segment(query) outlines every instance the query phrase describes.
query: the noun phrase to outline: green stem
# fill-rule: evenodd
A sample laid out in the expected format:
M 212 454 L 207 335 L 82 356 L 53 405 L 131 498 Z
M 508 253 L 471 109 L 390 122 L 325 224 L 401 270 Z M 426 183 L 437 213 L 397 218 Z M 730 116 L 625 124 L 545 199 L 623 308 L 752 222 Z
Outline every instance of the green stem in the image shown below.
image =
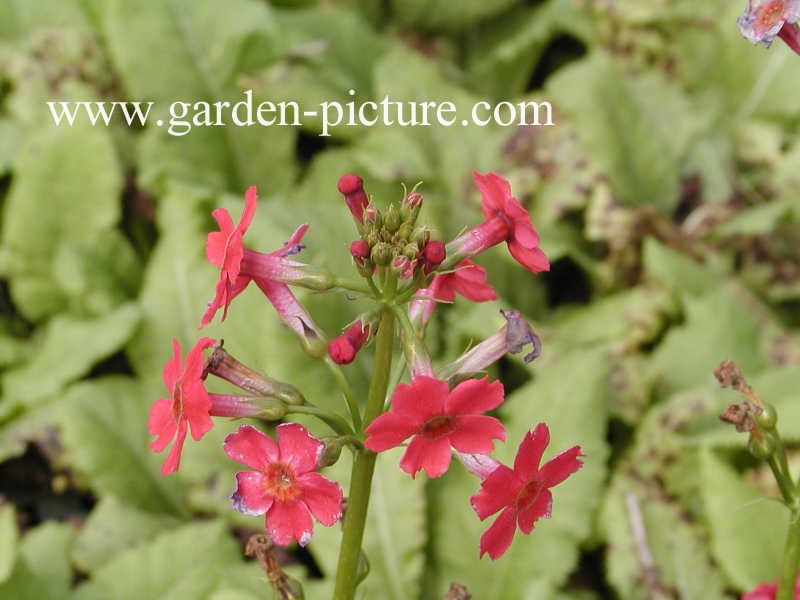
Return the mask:
M 326 423 L 335 432 L 340 435 L 352 435 L 354 432 L 345 419 L 338 415 L 312 405 L 304 404 L 306 405 L 293 405 L 287 406 L 287 414 L 306 414 L 314 416 Z
M 800 510 L 793 508 L 791 514 L 779 584 L 776 600 L 793 600 L 795 596 L 795 584 L 797 577 L 798 567 L 800 564 Z
M 333 376 L 343 395 L 347 404 L 353 425 L 354 431 L 361 431 L 362 427 L 362 423 L 360 414 L 357 403 L 353 395 L 349 384 L 341 369 L 338 364 L 334 363 L 330 356 L 325 356 L 325 362 Z
M 788 463 L 786 471 L 781 466 L 786 463 L 785 452 L 781 444 L 777 451 L 766 459 L 772 471 L 785 502 L 791 511 L 796 510 L 796 495 L 791 477 L 788 472 Z M 782 454 L 782 458 L 776 458 L 776 453 L 780 457 Z
M 356 292 L 360 294 L 368 296 L 373 294 L 374 284 L 365 286 L 363 282 L 349 279 L 339 278 L 335 278 L 333 282 L 333 286 L 340 289 Z
M 376 457 L 375 453 L 365 449 L 356 453 L 352 469 L 350 488 L 344 522 L 344 528 L 338 564 L 333 600 L 352 600 L 358 583 L 358 567 Z M 377 335 L 375 360 L 363 422 L 367 425 L 382 412 L 389 381 L 392 360 L 394 317 L 391 309 L 383 308 Z

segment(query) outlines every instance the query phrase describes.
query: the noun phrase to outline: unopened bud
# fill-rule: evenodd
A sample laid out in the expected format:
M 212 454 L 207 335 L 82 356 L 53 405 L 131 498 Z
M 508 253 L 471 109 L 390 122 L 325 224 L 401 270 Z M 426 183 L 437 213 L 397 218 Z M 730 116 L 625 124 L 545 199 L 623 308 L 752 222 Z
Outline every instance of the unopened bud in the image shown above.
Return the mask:
M 422 252 L 422 256 L 425 274 L 427 274 L 435 270 L 444 260 L 446 256 L 446 249 L 443 242 L 434 240 L 427 243 Z
M 372 225 L 375 229 L 380 229 L 383 223 L 383 218 L 382 214 L 378 208 L 373 204 L 369 204 L 366 208 L 364 212 L 365 223 Z
M 402 224 L 402 220 L 399 212 L 395 205 L 390 205 L 384 220 L 384 228 L 392 234 L 397 232 Z
M 419 255 L 419 248 L 416 244 L 412 243 L 408 243 L 403 247 L 402 254 L 404 256 L 410 260 L 416 259 Z
M 420 247 L 425 247 L 428 243 L 430 239 L 430 230 L 425 227 L 418 227 L 414 229 L 409 238 L 409 240 L 415 243 Z
M 370 335 L 371 327 L 369 322 L 364 322 L 360 319 L 349 326 L 342 335 L 335 338 L 328 344 L 328 354 L 336 364 L 348 364 L 354 360 L 356 354 L 368 340 Z
M 349 173 L 342 176 L 339 180 L 337 187 L 340 193 L 344 195 L 346 204 L 358 225 L 362 225 L 364 221 L 364 211 L 368 205 L 369 201 L 363 187 L 363 180 L 358 176 L 352 173 Z
M 393 256 L 392 248 L 387 242 L 378 242 L 373 246 L 370 254 L 370 258 L 373 263 L 380 266 L 386 266 L 391 263 Z
M 403 199 L 400 211 L 403 221 L 413 226 L 417 218 L 422 205 L 422 196 L 415 191 L 411 191 Z
M 756 423 L 763 429 L 770 430 L 775 429 L 777 422 L 777 412 L 774 406 L 768 403 L 763 403 L 761 412 L 755 416 Z
M 760 431 L 760 435 L 754 435 L 755 432 L 751 433 L 747 446 L 749 452 L 755 457 L 761 459 L 769 458 L 776 451 L 777 443 L 775 436 L 771 432 Z
M 416 260 L 410 260 L 405 256 L 401 255 L 394 258 L 391 265 L 392 269 L 397 275 L 403 279 L 409 279 L 414 274 L 414 270 L 416 266 Z
M 351 243 L 349 248 L 351 256 L 358 262 L 362 262 L 369 257 L 370 253 L 370 247 L 368 243 L 364 240 L 356 240 Z
M 343 444 L 338 437 L 325 437 L 320 440 L 324 445 L 324 448 L 317 462 L 317 468 L 323 468 L 335 464 L 338 460 L 341 454 Z

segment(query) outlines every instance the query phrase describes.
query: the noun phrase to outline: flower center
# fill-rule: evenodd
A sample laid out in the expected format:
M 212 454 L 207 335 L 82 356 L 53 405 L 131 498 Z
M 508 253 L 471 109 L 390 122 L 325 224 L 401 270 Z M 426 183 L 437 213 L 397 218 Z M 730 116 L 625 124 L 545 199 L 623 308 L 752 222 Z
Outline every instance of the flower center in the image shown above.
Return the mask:
M 784 4 L 784 0 L 775 0 L 764 4 L 759 8 L 754 29 L 759 30 L 759 33 L 762 34 L 776 25 L 783 20 Z
M 265 486 L 267 492 L 280 502 L 285 502 L 295 499 L 300 493 L 299 487 L 296 483 L 294 470 L 288 463 L 270 463 L 265 469 L 264 473 L 266 481 Z
M 441 416 L 437 416 L 427 420 L 421 427 L 421 432 L 425 435 L 435 438 L 451 433 L 455 428 L 453 416 L 443 415 Z
M 515 505 L 517 512 L 522 512 L 528 509 L 536 500 L 542 488 L 541 484 L 538 480 L 534 479 L 526 484 L 518 493 L 515 501 Z

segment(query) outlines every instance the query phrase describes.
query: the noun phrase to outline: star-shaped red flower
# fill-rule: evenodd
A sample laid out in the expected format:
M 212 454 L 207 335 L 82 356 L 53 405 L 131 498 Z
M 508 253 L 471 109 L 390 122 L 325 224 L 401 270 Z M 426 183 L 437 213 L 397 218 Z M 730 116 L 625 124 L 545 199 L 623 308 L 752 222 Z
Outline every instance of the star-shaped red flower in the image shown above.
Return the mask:
M 480 414 L 500 406 L 504 397 L 503 385 L 497 381 L 489 383 L 487 378 L 463 381 L 451 391 L 445 381 L 426 376 L 417 376 L 408 384 L 399 384 L 392 397 L 390 410 L 376 418 L 365 430 L 368 435 L 364 446 L 377 453 L 397 446 L 412 436 L 399 467 L 413 477 L 421 469 L 430 477 L 438 477 L 448 470 L 451 458 L 451 447 L 466 453 L 487 453 L 493 449 L 493 439 L 505 440 L 505 431 L 498 419 Z
M 412 321 L 420 318 L 423 325 L 427 323 L 431 317 L 438 301 L 445 302 L 453 302 L 457 293 L 473 302 L 482 302 L 495 300 L 497 296 L 492 286 L 486 283 L 487 274 L 485 269 L 468 259 L 461 262 L 452 272 L 435 275 L 429 286 L 418 290 L 409 307 L 409 315 Z
M 505 465 L 498 466 L 482 483 L 480 491 L 469 500 L 481 521 L 502 510 L 499 516 L 480 539 L 480 556 L 487 552 L 493 561 L 503 554 L 511 544 L 517 525 L 524 534 L 529 534 L 540 517 L 550 518 L 552 495 L 549 489 L 562 482 L 582 466 L 580 447 L 575 446 L 561 453 L 540 467 L 540 462 L 544 451 L 549 442 L 549 431 L 546 423 L 539 423 L 533 431 L 527 433 L 521 443 L 516 456 L 513 470 Z
M 203 351 L 216 343 L 211 338 L 201 338 L 187 354 L 184 368 L 181 367 L 181 349 L 178 340 L 173 340 L 173 358 L 166 363 L 163 370 L 163 376 L 165 384 L 170 393 L 170 398 L 159 398 L 152 406 L 148 423 L 149 434 L 158 436 L 149 446 L 156 452 L 162 452 L 173 438 L 174 444 L 162 466 L 161 473 L 165 475 L 178 470 L 181 452 L 188 430 L 190 430 L 192 438 L 197 441 L 214 425 L 209 414 L 211 407 L 211 400 L 204 386 L 202 376 L 204 365 Z
M 340 486 L 316 472 L 319 459 L 324 449 L 324 444 L 309 434 L 305 428 L 295 423 L 283 423 L 276 428 L 277 442 L 252 426 L 245 425 L 225 438 L 224 449 L 230 458 L 253 469 L 236 473 L 236 486 L 231 498 L 235 509 L 247 515 L 265 515 L 266 531 L 275 544 L 287 546 L 295 539 L 303 547 L 310 541 L 313 533 L 312 515 L 325 526 L 331 526 L 342 517 L 342 492 Z

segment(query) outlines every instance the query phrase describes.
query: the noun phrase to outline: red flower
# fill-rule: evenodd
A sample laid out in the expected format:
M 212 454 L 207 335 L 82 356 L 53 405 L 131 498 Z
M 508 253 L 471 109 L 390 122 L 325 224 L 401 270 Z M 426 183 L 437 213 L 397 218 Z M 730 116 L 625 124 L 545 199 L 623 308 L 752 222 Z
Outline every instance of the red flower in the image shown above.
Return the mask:
M 741 34 L 754 44 L 761 43 L 769 47 L 775 36 L 779 36 L 795 53 L 800 53 L 800 37 L 795 23 L 800 19 L 800 0 L 749 0 L 745 11 L 737 21 Z
M 416 320 L 421 314 L 422 324 L 428 323 L 438 301 L 453 302 L 457 293 L 474 302 L 483 302 L 497 299 L 495 291 L 486 281 L 487 274 L 485 269 L 470 260 L 464 260 L 452 272 L 435 275 L 429 286 L 416 292 L 409 308 L 409 314 L 412 321 Z
M 366 429 L 367 437 L 364 446 L 377 453 L 397 446 L 409 437 L 413 436 L 400 462 L 400 468 L 414 477 L 419 470 L 424 470 L 429 477 L 438 477 L 448 470 L 451 458 L 451 447 L 466 453 L 486 453 L 493 450 L 493 439 L 505 440 L 505 432 L 503 426 L 497 419 L 480 414 L 495 408 L 502 403 L 504 395 L 502 384 L 496 381 L 489 384 L 488 378 L 466 380 L 450 391 L 446 382 L 427 376 L 417 376 L 408 384 L 399 384 L 392 398 L 390 411 L 379 416 Z
M 539 423 L 533 431 L 526 434 L 521 443 L 515 459 L 513 470 L 503 464 L 498 467 L 482 482 L 480 491 L 469 499 L 481 521 L 501 510 L 500 515 L 480 539 L 480 556 L 487 552 L 493 561 L 503 554 L 510 545 L 518 524 L 523 534 L 529 534 L 540 517 L 550 518 L 552 497 L 549 489 L 565 480 L 582 466 L 580 447 L 575 446 L 563 452 L 539 467 L 542 455 L 549 442 L 549 431 L 545 423 Z
M 470 257 L 502 242 L 506 242 L 511 255 L 521 264 L 534 273 L 549 270 L 549 262 L 544 253 L 538 248 L 539 237 L 530 221 L 529 214 L 512 195 L 509 182 L 495 173 L 481 174 L 474 172 L 473 177 L 481 193 L 481 205 L 485 220 L 482 224 L 464 233 L 448 245 L 448 256 Z
M 241 263 L 244 256 L 243 236 L 250 224 L 255 213 L 257 194 L 255 186 L 250 186 L 245 195 L 245 206 L 239 224 L 234 227 L 229 212 L 223 208 L 217 208 L 212 213 L 220 228 L 219 232 L 212 232 L 207 235 L 206 252 L 209 262 L 221 268 L 220 277 L 216 286 L 214 299 L 210 303 L 201 320 L 201 327 L 206 326 L 213 318 L 219 308 L 223 308 L 223 321 L 226 317 L 228 308 L 233 298 L 244 290 L 251 278 L 240 275 Z
M 231 459 L 254 469 L 253 471 L 241 471 L 236 474 L 236 486 L 231 498 L 235 509 L 247 515 L 265 515 L 265 527 L 274 544 L 288 546 L 294 539 L 303 547 L 310 541 L 313 531 L 312 515 L 325 526 L 331 526 L 342 517 L 342 491 L 338 484 L 327 479 L 315 471 L 324 449 L 324 444 L 309 434 L 304 427 L 295 423 L 283 423 L 276 428 L 277 442 L 253 427 L 245 425 L 226 437 L 223 448 Z
M 161 472 L 164 476 L 178 469 L 183 445 L 189 428 L 194 440 L 199 440 L 214 425 L 209 414 L 211 407 L 211 400 L 204 386 L 202 378 L 204 366 L 203 351 L 215 344 L 214 340 L 202 337 L 187 354 L 185 368 L 181 369 L 181 349 L 177 340 L 173 340 L 174 357 L 165 364 L 163 371 L 164 382 L 172 397 L 158 399 L 152 406 L 148 423 L 149 434 L 159 436 L 149 445 L 152 450 L 161 453 L 174 438 L 174 444 L 162 466 Z
M 775 600 L 778 589 L 778 583 L 762 584 L 764 583 L 758 585 L 755 589 L 742 595 L 740 600 Z M 799 573 L 795 585 L 795 592 L 794 596 L 795 600 L 800 599 L 800 575 Z

